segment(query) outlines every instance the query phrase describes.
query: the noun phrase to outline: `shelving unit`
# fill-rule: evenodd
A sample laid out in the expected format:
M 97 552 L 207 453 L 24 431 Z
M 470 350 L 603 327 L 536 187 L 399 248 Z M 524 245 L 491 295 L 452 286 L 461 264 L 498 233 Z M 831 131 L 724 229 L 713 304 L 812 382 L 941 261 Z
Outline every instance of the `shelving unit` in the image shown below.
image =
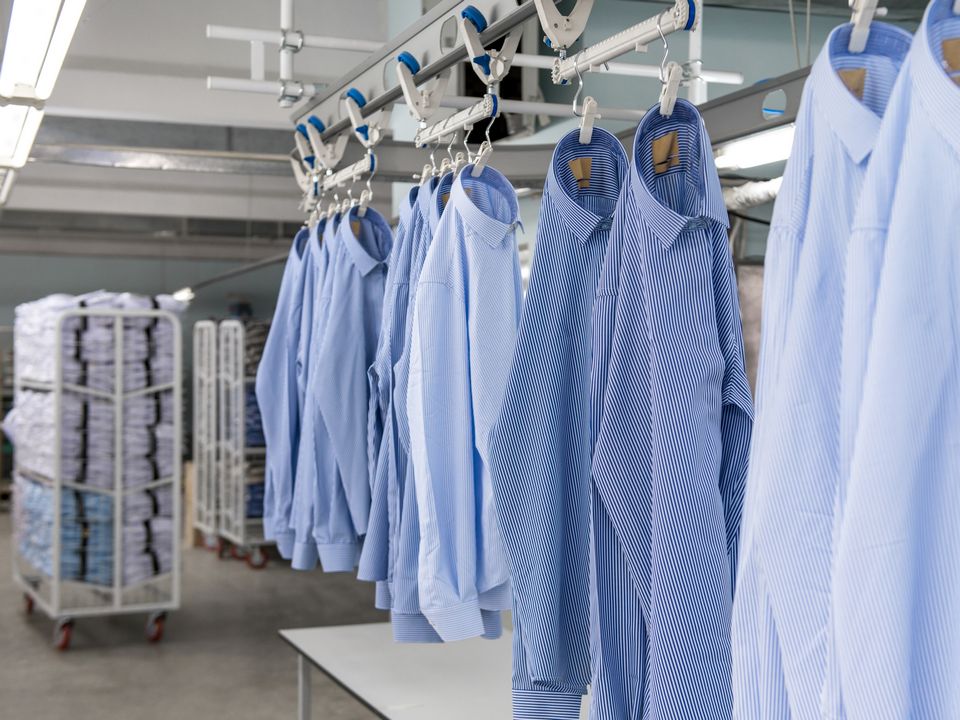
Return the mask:
M 14 393 L 13 358 L 12 339 L 12 327 L 5 326 L 0 328 L 0 361 L 0 422 L 11 408 L 13 403 Z M 12 486 L 13 452 L 12 442 L 0 431 L 0 509 L 8 509 L 11 500 Z
M 265 447 L 248 444 L 248 417 L 247 394 L 254 386 L 256 367 L 248 367 L 246 326 L 239 320 L 225 320 L 220 323 L 218 337 L 218 357 L 219 473 L 219 536 L 233 544 L 236 556 L 244 558 L 252 568 L 263 568 L 268 560 L 263 546 L 274 544 L 264 538 L 262 512 L 254 513 L 249 511 L 251 495 L 258 493 L 262 499 L 264 478 L 262 473 L 251 472 L 251 465 L 262 465 L 265 459 Z
M 218 423 L 217 406 L 218 388 L 217 325 L 213 321 L 205 320 L 195 323 L 193 331 L 193 430 L 194 500 L 193 527 L 202 533 L 207 547 L 216 547 L 219 529 L 218 484 Z
M 162 310 L 118 310 L 81 308 L 64 311 L 57 317 L 53 379 L 24 377 L 19 362 L 15 379 L 15 400 L 27 404 L 28 395 L 52 412 L 52 448 L 28 434 L 18 439 L 15 470 L 14 579 L 23 590 L 28 613 L 37 606 L 55 621 L 54 643 L 60 650 L 69 647 L 75 618 L 148 612 L 147 636 L 152 642 L 161 639 L 166 614 L 180 605 L 180 549 L 179 545 L 181 470 L 181 334 L 177 316 Z M 76 331 L 74 348 L 69 348 L 71 363 L 81 362 L 81 383 L 65 383 L 65 322 L 78 319 L 84 331 L 93 319 L 112 325 L 112 359 L 98 367 L 112 368 L 112 391 L 94 388 L 87 377 L 87 361 L 81 358 L 81 330 Z M 154 382 L 148 355 L 145 387 L 129 390 L 124 386 L 128 365 L 124 348 L 131 326 L 146 319 L 148 354 L 155 348 L 152 332 L 162 323 L 168 323 L 172 347 L 171 382 Z M 135 484 L 125 476 L 134 459 L 152 464 L 154 476 L 161 474 L 159 430 L 165 399 L 171 409 L 166 420 L 172 432 L 162 445 L 171 474 Z M 154 426 L 128 424 L 127 415 L 133 412 L 134 400 L 154 398 Z M 142 458 L 126 452 L 127 437 L 138 430 L 151 438 L 152 451 Z M 125 564 L 125 556 L 140 553 L 153 563 L 152 573 L 140 578 L 135 563 Z M 101 424 L 94 432 L 93 405 L 102 411 L 108 403 L 113 409 L 108 433 Z M 52 473 L 48 476 L 36 471 L 34 450 L 52 453 Z M 96 457 L 88 444 L 94 436 L 110 454 Z M 82 437 L 82 450 L 68 455 L 65 441 Z M 77 462 L 82 471 L 67 480 L 65 466 Z M 78 409 L 83 422 L 78 429 L 67 422 L 75 420 Z M 160 522 L 168 529 L 157 544 Z M 113 465 L 110 473 L 90 469 Z M 169 559 L 169 569 L 162 570 L 161 557 Z M 144 521 L 143 502 L 152 502 Z M 75 412 L 69 416 L 63 411 L 67 405 Z

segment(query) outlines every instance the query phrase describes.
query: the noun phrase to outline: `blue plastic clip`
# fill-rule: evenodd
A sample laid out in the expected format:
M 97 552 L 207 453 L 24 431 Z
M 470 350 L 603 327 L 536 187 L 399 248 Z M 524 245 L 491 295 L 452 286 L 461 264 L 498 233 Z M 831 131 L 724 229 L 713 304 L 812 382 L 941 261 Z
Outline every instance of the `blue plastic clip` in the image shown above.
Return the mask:
M 683 30 L 691 30 L 695 24 L 696 16 L 696 5 L 695 0 L 687 0 L 688 4 L 688 19 L 686 24 Z
M 325 125 L 319 118 L 312 114 L 308 119 L 308 121 L 316 130 L 322 134 L 326 130 Z
M 349 98 L 353 99 L 360 108 L 364 107 L 366 103 L 366 100 L 362 93 L 356 88 L 351 88 L 344 94 Z
M 309 140 L 309 138 L 306 127 L 302 122 L 296 126 L 296 130 L 305 138 Z
M 397 61 L 403 64 L 415 75 L 420 72 L 421 67 L 419 63 L 411 53 L 404 51 L 397 57 Z
M 483 33 L 487 28 L 487 22 L 481 11 L 474 6 L 468 5 L 461 13 L 461 17 L 471 22 L 475 27 L 479 33 Z

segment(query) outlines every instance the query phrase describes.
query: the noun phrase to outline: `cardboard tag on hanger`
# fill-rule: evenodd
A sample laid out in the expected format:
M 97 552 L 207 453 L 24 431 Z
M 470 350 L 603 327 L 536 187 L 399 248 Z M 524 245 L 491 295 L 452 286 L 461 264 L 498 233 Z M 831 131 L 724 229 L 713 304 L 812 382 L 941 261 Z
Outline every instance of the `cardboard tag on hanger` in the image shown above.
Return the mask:
M 355 237 L 359 237 L 361 229 L 361 220 L 351 220 L 350 223 L 351 231 Z
M 944 64 L 948 74 L 960 73 L 960 38 L 944 39 L 941 44 L 944 61 Z M 960 85 L 960 75 L 953 75 L 952 78 L 956 84 Z
M 573 175 L 577 181 L 579 189 L 586 189 L 590 187 L 590 181 L 592 170 L 592 158 L 575 158 L 568 161 L 568 165 Z
M 837 71 L 839 76 L 849 91 L 859 100 L 863 99 L 867 68 L 854 68 L 852 69 L 842 69 Z
M 672 131 L 664 135 L 653 139 L 651 144 L 653 164 L 656 174 L 662 174 L 671 168 L 680 165 L 680 156 L 677 131 Z

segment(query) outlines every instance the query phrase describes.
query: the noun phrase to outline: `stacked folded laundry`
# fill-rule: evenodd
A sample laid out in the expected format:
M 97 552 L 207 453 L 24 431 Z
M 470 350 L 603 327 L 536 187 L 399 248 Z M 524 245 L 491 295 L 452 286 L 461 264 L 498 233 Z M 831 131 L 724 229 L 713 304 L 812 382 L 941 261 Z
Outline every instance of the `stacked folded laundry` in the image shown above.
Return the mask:
M 252 383 L 245 388 L 245 444 L 249 447 L 261 447 L 265 445 L 261 416 L 256 396 L 255 388 Z
M 175 380 L 177 325 L 163 317 L 99 315 L 95 311 L 162 309 L 179 313 L 185 306 L 171 298 L 97 292 L 82 296 L 55 295 L 16 307 L 15 352 L 19 382 L 15 392 L 14 406 L 4 421 L 4 429 L 14 442 L 16 454 L 16 524 L 19 555 L 43 574 L 52 575 L 55 569 L 63 580 L 111 586 L 118 573 L 126 586 L 172 571 L 175 542 L 173 487 L 163 483 L 177 474 L 175 389 L 164 386 Z M 59 489 L 60 568 L 53 561 L 57 482 L 67 485 Z M 95 312 L 81 315 L 70 313 L 87 308 Z
M 246 493 L 245 498 L 246 518 L 257 518 L 262 517 L 263 512 L 265 469 L 265 457 L 251 457 L 246 460 L 245 465 Z
M 244 323 L 245 355 L 245 372 L 248 377 L 254 376 L 260 363 L 264 347 L 269 330 L 269 322 L 250 320 Z

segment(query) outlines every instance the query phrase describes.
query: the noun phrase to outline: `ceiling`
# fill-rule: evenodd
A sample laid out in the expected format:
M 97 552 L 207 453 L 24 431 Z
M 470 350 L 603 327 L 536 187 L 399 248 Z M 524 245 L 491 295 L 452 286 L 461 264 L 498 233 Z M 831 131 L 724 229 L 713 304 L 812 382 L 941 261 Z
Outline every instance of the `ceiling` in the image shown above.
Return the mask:
M 0 255 L 52 235 L 73 240 L 78 253 L 93 232 L 103 235 L 109 222 L 92 223 L 83 214 L 116 218 L 117 237 L 154 243 L 156 253 L 184 252 L 192 237 L 200 247 L 215 241 L 198 230 L 204 220 L 234 221 L 234 225 L 219 225 L 217 232 L 242 240 L 246 252 L 255 255 L 268 227 L 286 233 L 282 222 L 300 222 L 299 197 L 284 157 L 291 147 L 290 111 L 279 107 L 274 96 L 206 90 L 206 75 L 249 77 L 249 44 L 205 38 L 207 23 L 266 29 L 279 27 L 279 1 L 271 0 L 89 0 L 48 109 L 31 163 L 20 173 L 6 212 L 0 214 Z M 296 0 L 296 27 L 312 33 L 371 41 L 388 40 L 388 12 L 398 13 L 389 0 Z M 339 78 L 362 59 L 363 54 L 306 49 L 296 56 L 296 79 L 318 82 Z M 788 0 L 707 0 L 708 5 L 783 12 Z M 916 0 L 889 0 L 892 17 L 918 18 L 925 4 Z M 845 0 L 812 2 L 814 13 L 849 14 Z M 12 0 L 0 0 L 0 42 L 4 39 Z M 267 48 L 266 76 L 276 76 L 276 50 Z M 804 12 L 805 0 L 793 0 L 798 12 Z M 389 200 L 389 190 L 374 195 Z M 148 252 L 139 245 L 130 253 Z M 62 243 L 50 250 L 63 252 Z M 177 232 L 168 233 L 171 221 Z

